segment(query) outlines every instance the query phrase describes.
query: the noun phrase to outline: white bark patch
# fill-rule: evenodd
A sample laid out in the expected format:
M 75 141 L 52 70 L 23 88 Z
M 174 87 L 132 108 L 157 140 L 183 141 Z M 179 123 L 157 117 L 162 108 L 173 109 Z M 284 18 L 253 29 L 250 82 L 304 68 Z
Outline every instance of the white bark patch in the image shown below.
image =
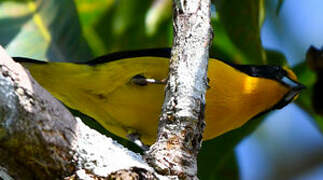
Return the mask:
M 107 175 L 115 171 L 122 169 L 128 169 L 132 167 L 138 167 L 143 168 L 149 170 L 153 172 L 154 170 L 142 159 L 140 155 L 128 150 L 110 138 L 103 136 L 96 131 L 84 125 L 80 119 L 76 118 L 77 121 L 76 128 L 79 128 L 78 141 L 72 142 L 72 145 L 76 152 L 73 158 L 79 169 L 77 173 L 83 174 L 84 169 L 85 169 L 99 176 L 105 177 Z

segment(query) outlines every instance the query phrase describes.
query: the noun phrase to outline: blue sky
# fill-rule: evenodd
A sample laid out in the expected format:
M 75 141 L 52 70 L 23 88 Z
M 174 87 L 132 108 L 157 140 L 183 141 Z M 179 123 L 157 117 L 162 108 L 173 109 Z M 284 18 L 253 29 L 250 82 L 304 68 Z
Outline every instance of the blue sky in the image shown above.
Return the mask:
M 267 15 L 262 31 L 262 40 L 263 44 L 266 48 L 270 48 L 277 49 L 283 52 L 288 59 L 289 63 L 294 64 L 298 63 L 304 60 L 306 50 L 310 45 L 314 45 L 318 47 L 323 47 L 323 0 L 284 0 L 281 10 L 279 15 L 277 17 L 276 13 L 268 10 Z

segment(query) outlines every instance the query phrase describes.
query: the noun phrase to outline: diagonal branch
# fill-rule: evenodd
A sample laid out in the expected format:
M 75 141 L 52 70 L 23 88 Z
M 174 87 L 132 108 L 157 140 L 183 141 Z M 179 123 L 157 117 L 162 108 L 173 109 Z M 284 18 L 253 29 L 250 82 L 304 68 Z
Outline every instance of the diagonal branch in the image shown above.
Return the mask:
M 81 120 L 74 118 L 66 108 L 46 91 L 24 70 L 22 66 L 12 60 L 0 45 L 0 179 L 8 179 L 10 176 L 16 179 L 64 179 L 67 175 L 71 179 L 94 179 L 118 177 L 118 175 L 136 177 L 143 177 L 150 179 L 156 179 L 155 172 L 143 160 L 140 155 L 133 153 L 112 140 L 87 127 Z

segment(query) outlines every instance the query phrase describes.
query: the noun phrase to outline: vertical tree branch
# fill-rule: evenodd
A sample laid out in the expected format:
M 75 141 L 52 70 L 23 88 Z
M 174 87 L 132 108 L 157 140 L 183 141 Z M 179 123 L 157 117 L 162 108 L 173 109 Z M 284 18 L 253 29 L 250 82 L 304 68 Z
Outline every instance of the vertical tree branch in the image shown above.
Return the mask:
M 205 124 L 204 119 L 205 96 L 207 85 L 207 69 L 209 54 L 209 50 L 212 34 L 212 29 L 210 23 L 210 0 L 174 0 L 173 18 L 174 38 L 169 73 L 168 82 L 166 88 L 165 100 L 163 105 L 158 132 L 157 142 L 151 147 L 148 153 L 147 161 L 155 167 L 160 173 L 170 175 L 175 175 L 181 178 L 190 179 L 197 179 L 197 155 L 201 145 L 202 135 Z

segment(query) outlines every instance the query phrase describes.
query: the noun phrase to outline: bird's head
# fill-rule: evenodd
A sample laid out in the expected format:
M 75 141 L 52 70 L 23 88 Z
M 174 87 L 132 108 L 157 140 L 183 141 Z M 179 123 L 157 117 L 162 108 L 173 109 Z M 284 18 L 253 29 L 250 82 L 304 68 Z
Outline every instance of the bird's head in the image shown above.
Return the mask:
M 271 79 L 276 81 L 280 83 L 284 86 L 287 87 L 288 91 L 284 96 L 273 108 L 276 109 L 280 109 L 282 108 L 291 102 L 297 99 L 298 96 L 300 92 L 304 89 L 305 89 L 305 86 L 299 82 L 296 75 L 292 70 L 285 66 L 284 67 L 271 65 L 269 66 L 258 66 L 258 68 L 255 68 L 254 71 L 258 71 L 253 73 L 259 75 L 259 77 L 263 77 Z
M 305 86 L 299 82 L 298 83 L 297 77 L 293 71 L 287 67 L 285 65 L 284 67 L 273 65 L 235 65 L 236 68 L 252 77 L 257 77 L 269 79 L 273 80 L 279 83 L 285 87 L 287 87 L 283 89 L 287 89 L 287 93 L 285 93 L 284 97 L 272 108 L 274 109 L 280 109 L 282 108 L 297 98 L 301 90 L 305 89 Z

